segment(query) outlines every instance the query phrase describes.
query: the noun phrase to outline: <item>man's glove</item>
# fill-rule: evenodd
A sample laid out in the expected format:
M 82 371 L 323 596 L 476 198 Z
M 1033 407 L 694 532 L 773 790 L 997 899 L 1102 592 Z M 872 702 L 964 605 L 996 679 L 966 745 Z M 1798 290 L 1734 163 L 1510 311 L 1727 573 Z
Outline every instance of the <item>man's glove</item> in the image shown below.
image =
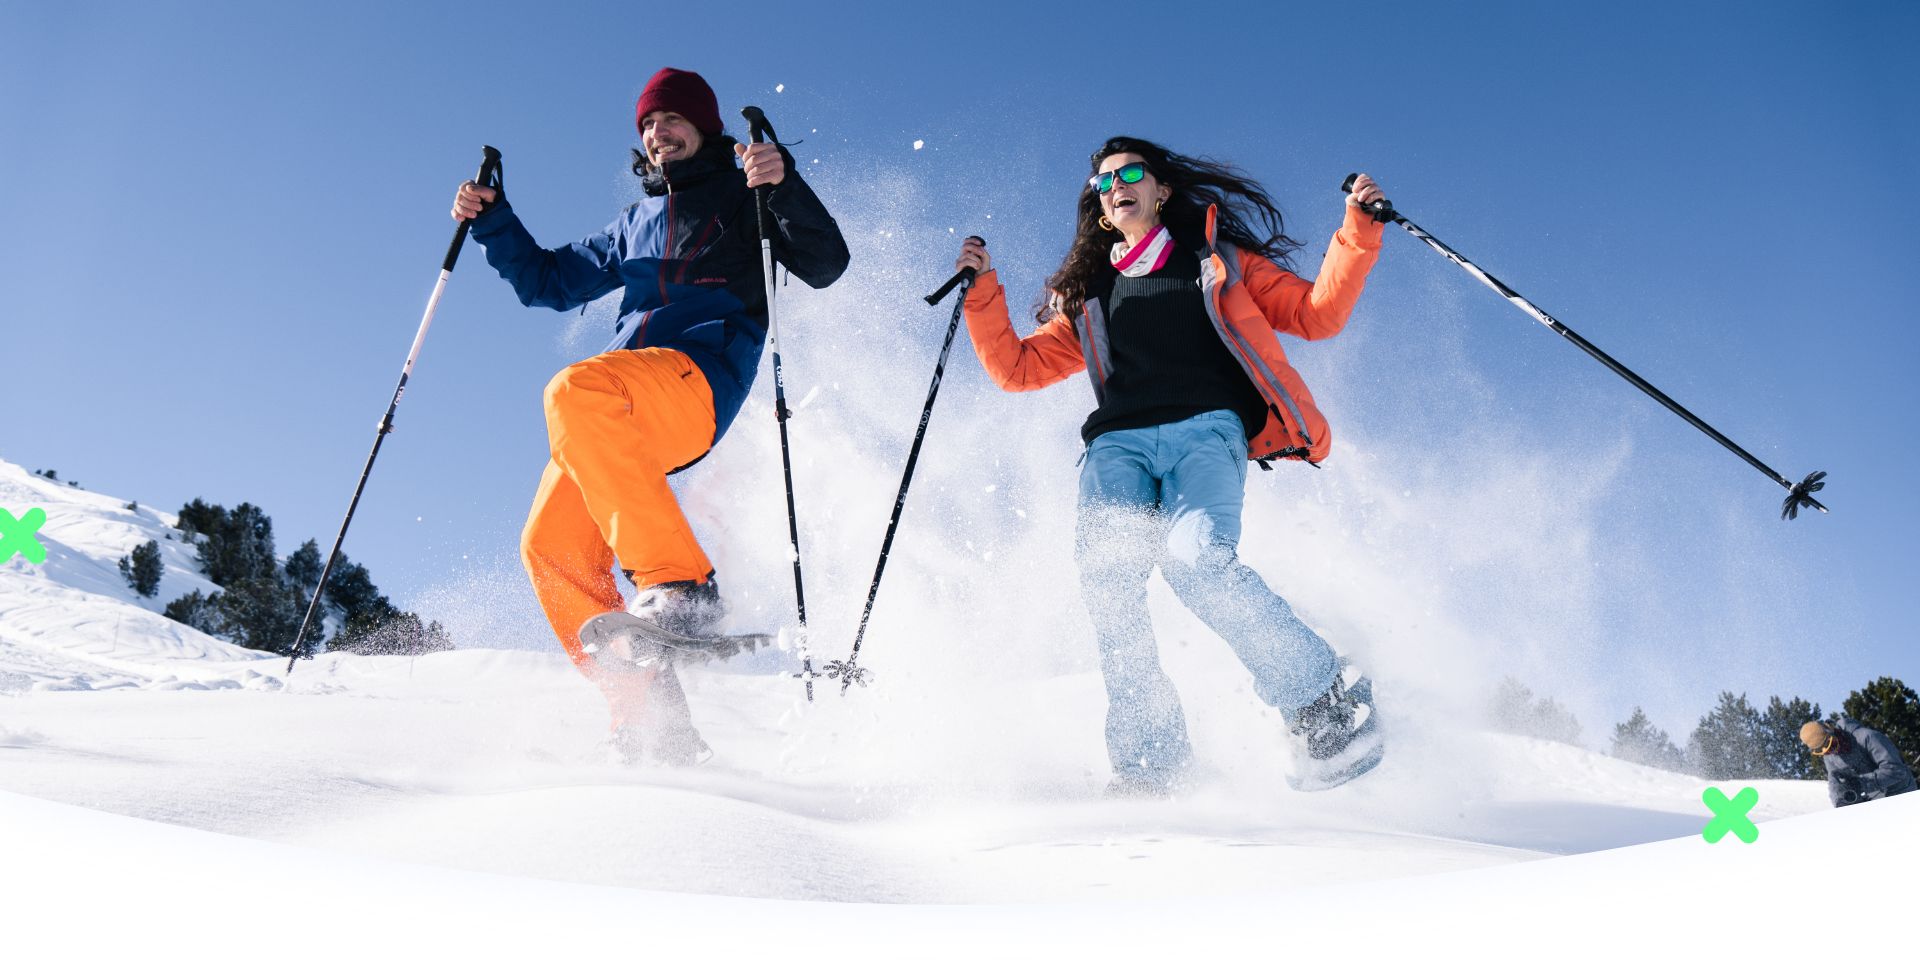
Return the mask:
M 1841 800 L 1842 805 L 1858 803 L 1867 800 L 1869 795 L 1874 791 L 1879 790 L 1877 784 L 1871 781 L 1864 776 L 1856 774 L 1843 776 L 1838 779 L 1842 789 Z

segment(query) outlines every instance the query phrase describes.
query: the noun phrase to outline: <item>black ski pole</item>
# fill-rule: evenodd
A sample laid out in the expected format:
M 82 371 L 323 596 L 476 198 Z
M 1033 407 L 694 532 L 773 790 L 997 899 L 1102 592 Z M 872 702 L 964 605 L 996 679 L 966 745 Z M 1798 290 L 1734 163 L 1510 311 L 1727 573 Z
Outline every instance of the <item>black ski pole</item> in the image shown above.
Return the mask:
M 813 700 L 813 680 L 819 676 L 813 669 L 806 639 L 807 618 L 787 422 L 791 415 L 785 401 L 783 372 L 775 307 L 775 285 L 774 262 L 765 199 L 765 186 L 754 188 L 761 246 L 768 324 L 768 336 L 772 362 L 776 417 L 778 422 L 799 628 L 799 644 L 804 669 L 798 676 L 804 681 L 808 702 Z M 777 136 L 761 108 L 747 105 L 741 112 L 748 124 L 751 141 L 756 144 L 771 141 L 777 144 Z
M 297 661 L 303 654 L 307 634 L 319 609 L 324 591 L 385 436 L 394 429 L 393 418 L 406 387 L 443 293 L 471 227 L 471 220 L 462 220 L 455 232 L 390 402 L 377 428 L 377 435 L 358 481 L 341 527 L 332 546 L 297 635 L 291 646 L 287 671 L 290 675 Z M 499 188 L 502 184 L 500 151 L 490 146 L 483 146 L 483 162 L 474 181 L 484 186 Z
M 1387 199 L 1382 198 L 1362 207 L 1379 223 L 1397 223 L 1450 261 L 1458 265 L 1546 327 L 1559 334 L 1777 483 L 1789 492 L 1782 509 L 1782 519 L 1794 519 L 1802 507 L 1810 507 L 1826 513 L 1828 509 L 1811 495 L 1824 487 L 1825 471 L 1815 471 L 1797 484 L 1791 482 L 1622 364 L 1399 213 Z M 1350 173 L 1341 186 L 1342 193 L 1350 193 L 1358 175 Z
M 824 668 L 827 678 L 840 678 L 842 695 L 854 682 L 866 687 L 870 671 L 856 664 L 901 516 L 917 461 L 927 430 L 950 350 L 955 338 L 966 298 L 976 274 L 973 268 L 960 270 L 937 290 L 924 298 L 929 305 L 935 305 L 957 286 L 960 290 L 937 362 L 915 436 L 906 463 L 898 493 L 884 537 L 872 582 L 857 629 L 850 656 L 846 661 L 831 661 Z M 984 243 L 985 239 L 969 236 Z

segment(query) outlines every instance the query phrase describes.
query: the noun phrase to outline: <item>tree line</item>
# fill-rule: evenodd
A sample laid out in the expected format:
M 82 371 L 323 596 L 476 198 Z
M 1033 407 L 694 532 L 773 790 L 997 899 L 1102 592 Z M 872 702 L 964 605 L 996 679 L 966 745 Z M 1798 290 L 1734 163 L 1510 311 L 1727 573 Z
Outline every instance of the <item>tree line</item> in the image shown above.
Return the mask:
M 221 589 L 210 594 L 195 590 L 166 604 L 163 616 L 232 643 L 266 652 L 289 654 L 325 564 L 316 542 L 310 538 L 281 564 L 276 556 L 271 519 L 264 510 L 247 502 L 230 509 L 195 498 L 179 511 L 177 529 L 195 550 L 200 572 Z M 328 580 L 317 625 L 329 617 L 337 630 L 329 640 L 320 626 L 310 629 L 303 649 L 310 653 L 323 649 L 363 654 L 415 654 L 451 649 L 454 645 L 441 623 L 424 621 L 416 614 L 398 609 L 379 591 L 366 568 L 341 553 Z M 147 541 L 118 562 L 129 585 L 143 597 L 155 597 L 164 568 L 157 541 Z
M 1763 706 L 1755 706 L 1745 693 L 1721 692 L 1715 706 L 1701 717 L 1681 748 L 1636 705 L 1628 719 L 1614 726 L 1609 755 L 1642 765 L 1718 780 L 1751 779 L 1825 779 L 1824 765 L 1798 740 L 1798 728 L 1809 720 L 1833 721 L 1844 715 L 1887 735 L 1911 767 L 1920 763 L 1920 695 L 1897 678 L 1881 677 L 1850 693 L 1839 710 L 1823 714 L 1820 705 L 1797 696 L 1786 699 L 1771 695 Z M 1573 714 L 1550 697 L 1540 697 L 1510 676 L 1498 685 L 1489 711 L 1493 726 L 1505 732 L 1579 745 L 1581 729 Z

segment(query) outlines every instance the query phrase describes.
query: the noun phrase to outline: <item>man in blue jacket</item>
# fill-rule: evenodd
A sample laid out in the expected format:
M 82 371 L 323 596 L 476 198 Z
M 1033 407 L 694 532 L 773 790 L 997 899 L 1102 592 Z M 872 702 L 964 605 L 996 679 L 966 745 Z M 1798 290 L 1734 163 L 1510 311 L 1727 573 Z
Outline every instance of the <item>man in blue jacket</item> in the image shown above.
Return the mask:
M 1894 744 L 1883 734 L 1852 719 L 1840 717 L 1831 724 L 1814 721 L 1801 726 L 1800 738 L 1825 766 L 1831 800 L 1835 808 L 1917 790 L 1916 779 Z
M 653 75 L 635 106 L 642 148 L 632 166 L 646 194 L 600 232 L 558 249 L 541 248 L 497 191 L 469 182 L 459 189 L 452 213 L 457 220 L 472 219 L 472 237 L 525 304 L 566 311 L 623 288 L 616 327 L 604 352 L 563 369 L 545 389 L 550 456 L 522 537 L 522 559 L 551 626 L 575 664 L 602 688 L 611 706 L 615 752 L 622 760 L 683 765 L 711 754 L 697 734 L 671 666 L 604 668 L 584 651 L 577 633 L 589 617 L 624 606 L 611 572 L 616 562 L 638 589 L 628 609 L 682 634 L 701 635 L 723 611 L 714 571 L 669 487 L 667 476 L 700 460 L 725 433 L 744 401 L 759 365 L 768 319 L 754 188 L 764 188 L 775 258 L 814 289 L 828 286 L 843 273 L 850 255 L 835 221 L 775 143 L 744 145 L 724 133 L 714 92 L 698 74 L 668 67 Z

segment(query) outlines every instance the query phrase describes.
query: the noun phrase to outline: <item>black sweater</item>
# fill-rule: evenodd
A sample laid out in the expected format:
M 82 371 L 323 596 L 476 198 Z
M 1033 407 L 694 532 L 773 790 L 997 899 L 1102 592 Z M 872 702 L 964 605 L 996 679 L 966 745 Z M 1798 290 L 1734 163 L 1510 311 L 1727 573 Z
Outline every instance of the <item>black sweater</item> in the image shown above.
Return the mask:
M 1183 420 L 1207 411 L 1225 409 L 1237 412 L 1247 433 L 1257 433 L 1265 423 L 1266 403 L 1219 337 L 1205 309 L 1199 282 L 1199 258 L 1192 250 L 1176 246 L 1161 269 L 1138 279 L 1112 274 L 1110 294 L 1104 298 L 1112 371 L 1105 383 L 1104 400 L 1083 425 L 1082 435 L 1087 444 L 1108 431 L 1149 427 Z

